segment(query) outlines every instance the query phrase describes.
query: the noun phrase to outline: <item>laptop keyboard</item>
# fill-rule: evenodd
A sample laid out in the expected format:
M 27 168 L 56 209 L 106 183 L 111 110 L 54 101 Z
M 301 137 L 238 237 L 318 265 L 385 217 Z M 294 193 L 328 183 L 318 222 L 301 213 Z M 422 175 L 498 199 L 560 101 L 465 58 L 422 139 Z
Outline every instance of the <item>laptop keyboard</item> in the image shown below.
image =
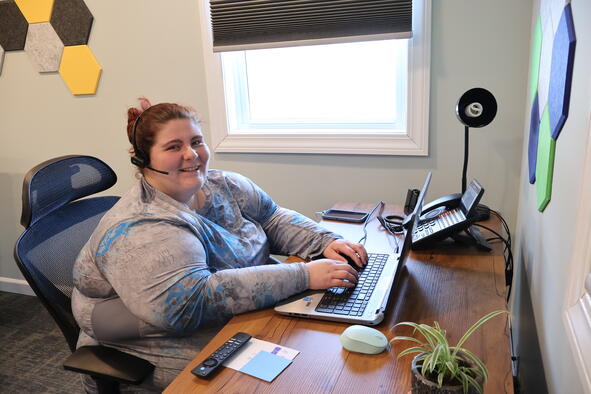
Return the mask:
M 368 264 L 359 271 L 359 275 L 357 285 L 353 288 L 337 287 L 329 288 L 315 309 L 316 312 L 331 313 L 341 315 L 358 316 L 362 316 L 388 258 L 389 254 L 382 254 L 368 253 Z

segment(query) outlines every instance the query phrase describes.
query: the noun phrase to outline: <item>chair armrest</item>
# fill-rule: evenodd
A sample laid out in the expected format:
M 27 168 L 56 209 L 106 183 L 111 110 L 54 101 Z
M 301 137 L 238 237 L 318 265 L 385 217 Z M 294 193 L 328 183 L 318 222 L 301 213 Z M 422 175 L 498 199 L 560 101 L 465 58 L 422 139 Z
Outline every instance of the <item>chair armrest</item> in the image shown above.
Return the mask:
M 64 369 L 86 374 L 96 378 L 126 383 L 137 384 L 143 381 L 143 379 L 153 371 L 154 367 L 150 362 L 132 355 L 104 346 L 86 346 L 78 349 L 74 352 L 64 361 L 63 365 Z

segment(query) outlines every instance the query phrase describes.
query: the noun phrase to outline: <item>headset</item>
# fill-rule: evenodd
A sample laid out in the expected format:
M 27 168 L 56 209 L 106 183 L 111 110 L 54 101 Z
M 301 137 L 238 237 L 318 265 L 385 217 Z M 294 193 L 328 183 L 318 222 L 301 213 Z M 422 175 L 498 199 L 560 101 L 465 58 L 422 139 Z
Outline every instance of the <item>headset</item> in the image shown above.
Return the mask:
M 133 126 L 132 133 L 132 144 L 134 152 L 134 156 L 131 157 L 131 163 L 135 165 L 140 168 L 146 168 L 159 173 L 167 175 L 169 174 L 169 172 L 158 170 L 153 168 L 149 166 L 150 162 L 149 156 L 143 151 L 138 147 L 136 139 L 136 131 L 138 123 L 141 117 L 145 112 L 149 110 L 149 108 L 141 113 L 136 119 Z

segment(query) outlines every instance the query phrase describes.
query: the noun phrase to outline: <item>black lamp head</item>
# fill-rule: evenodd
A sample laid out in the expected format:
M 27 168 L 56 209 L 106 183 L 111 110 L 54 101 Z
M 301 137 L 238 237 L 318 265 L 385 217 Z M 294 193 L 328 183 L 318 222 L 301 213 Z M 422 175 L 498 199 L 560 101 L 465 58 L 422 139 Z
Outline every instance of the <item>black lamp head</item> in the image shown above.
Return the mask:
M 461 123 L 468 127 L 479 128 L 487 125 L 492 122 L 497 112 L 497 103 L 492 93 L 485 89 L 481 88 L 474 88 L 465 92 L 460 98 L 456 106 L 456 114 Z

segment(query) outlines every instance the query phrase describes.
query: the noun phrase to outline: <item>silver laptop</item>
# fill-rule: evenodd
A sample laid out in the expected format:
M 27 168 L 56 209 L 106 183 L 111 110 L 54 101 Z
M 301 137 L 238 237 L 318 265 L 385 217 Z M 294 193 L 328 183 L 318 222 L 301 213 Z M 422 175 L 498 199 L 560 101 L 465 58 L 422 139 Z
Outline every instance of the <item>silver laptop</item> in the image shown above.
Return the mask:
M 395 287 L 410 249 L 413 231 L 417 225 L 432 174 L 429 172 L 419 196 L 410 220 L 406 221 L 407 225 L 403 246 L 399 254 L 374 253 L 369 252 L 368 264 L 359 273 L 359 278 L 356 287 L 350 289 L 341 287 L 318 291 L 307 291 L 289 298 L 277 304 L 275 311 L 284 315 L 368 325 L 377 325 L 383 320 L 390 294 Z M 367 220 L 373 220 L 369 216 Z

